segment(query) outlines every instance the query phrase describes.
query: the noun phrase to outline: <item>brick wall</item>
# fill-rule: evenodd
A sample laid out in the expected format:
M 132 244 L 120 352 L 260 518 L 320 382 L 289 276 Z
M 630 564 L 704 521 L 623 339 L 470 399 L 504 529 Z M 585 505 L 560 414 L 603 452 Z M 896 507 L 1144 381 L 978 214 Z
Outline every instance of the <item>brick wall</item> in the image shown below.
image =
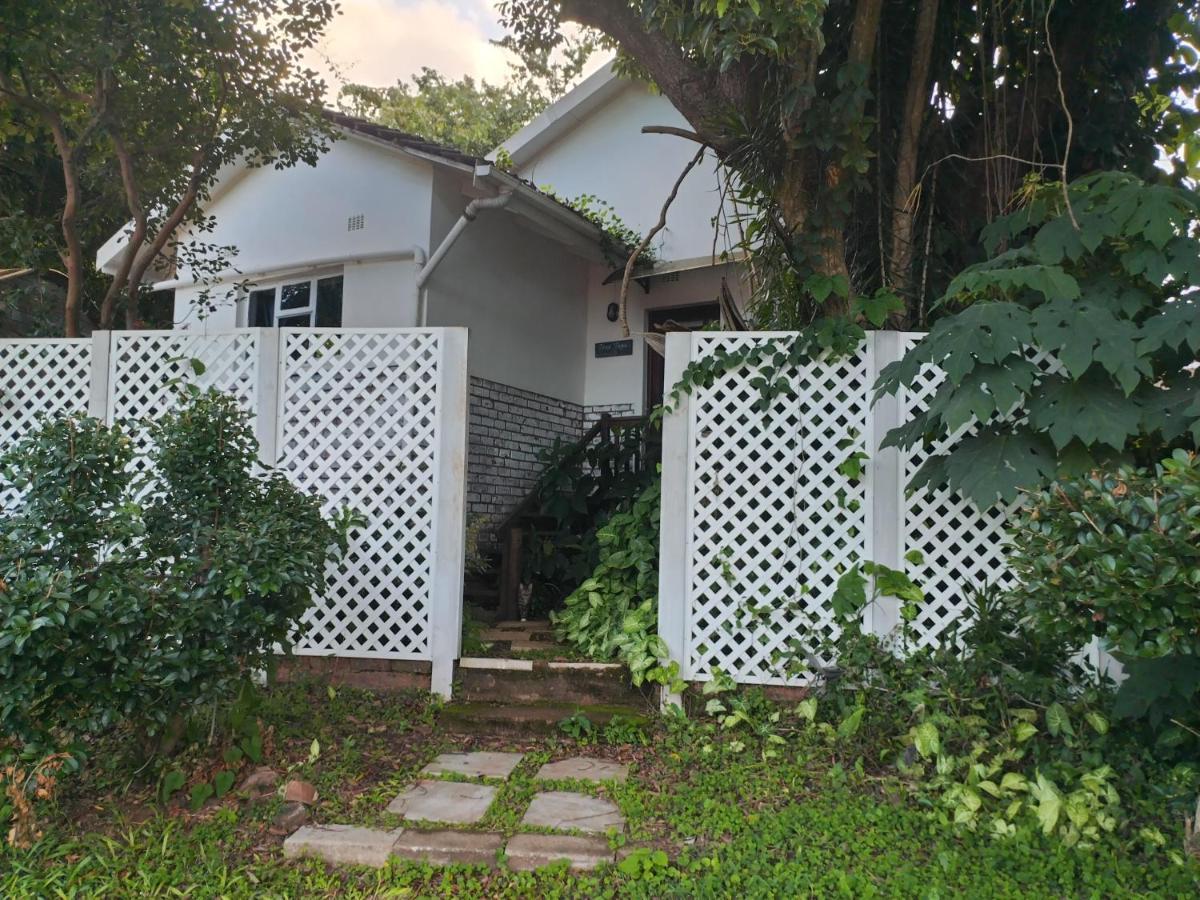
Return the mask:
M 470 390 L 467 507 L 469 521 L 482 523 L 478 533 L 480 548 L 486 550 L 494 548 L 495 536 L 490 525 L 497 524 L 527 495 L 541 471 L 538 452 L 553 445 L 556 436 L 568 442 L 578 440 L 584 428 L 583 406 L 472 376 Z
M 603 404 L 591 405 L 584 408 L 584 429 L 591 427 L 604 413 L 616 418 L 635 416 L 634 406 L 631 402 L 622 404 Z

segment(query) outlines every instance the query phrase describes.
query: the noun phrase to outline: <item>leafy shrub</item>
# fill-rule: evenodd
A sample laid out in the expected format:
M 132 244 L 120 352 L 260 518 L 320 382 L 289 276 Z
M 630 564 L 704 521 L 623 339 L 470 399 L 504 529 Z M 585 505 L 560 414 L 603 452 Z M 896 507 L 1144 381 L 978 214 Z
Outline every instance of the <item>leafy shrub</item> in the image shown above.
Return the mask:
M 543 471 L 536 488 L 538 503 L 535 515 L 540 524 L 530 529 L 522 579 L 534 585 L 536 608 L 548 608 L 556 605 L 587 578 L 599 562 L 600 548 L 597 532 L 614 512 L 633 501 L 655 478 L 655 472 L 646 470 L 643 463 L 645 451 L 643 428 L 635 426 L 612 429 L 610 439 L 591 443 L 581 451 L 576 445 L 558 441 L 539 455 Z
M 668 670 L 658 663 L 670 654 L 657 633 L 658 549 L 661 481 L 656 481 L 637 498 L 629 508 L 616 513 L 597 532 L 601 559 L 590 577 L 565 599 L 563 609 L 552 616 L 558 635 L 594 659 L 619 659 L 629 667 L 635 684 L 640 685 L 646 681 L 667 684 L 677 681 L 678 664 L 673 662 Z
M 819 648 L 820 656 L 836 660 L 812 694 L 786 715 L 753 690 L 735 691 L 731 680 L 719 675 L 706 685 L 707 709 L 722 730 L 732 732 L 729 751 L 758 750 L 765 759 L 779 759 L 786 751 L 831 754 L 835 772 L 849 762 L 886 784 L 896 785 L 946 824 L 1030 843 L 1040 834 L 1070 846 L 1095 847 L 1131 841 L 1151 853 L 1165 848 L 1172 859 L 1182 861 L 1187 853 L 1167 837 L 1194 805 L 1200 777 L 1194 765 L 1174 765 L 1145 752 L 1135 735 L 1109 726 L 1112 691 L 1071 661 L 1076 644 L 1053 633 L 1044 634 L 1012 597 L 990 589 L 973 596 L 972 624 L 931 648 L 915 648 L 902 617 L 896 633 L 882 637 L 862 631 L 862 609 L 880 594 L 895 596 L 914 612 L 924 600 L 918 587 L 888 568 L 869 563 L 845 574 L 832 608 L 838 631 Z M 866 570 L 876 575 L 871 592 L 862 579 Z
M 1200 690 L 1200 457 L 1179 449 L 1153 471 L 1127 467 L 1060 482 L 1031 496 L 1015 526 L 1012 565 L 1023 581 L 1017 595 L 1037 631 L 1081 648 L 1095 635 L 1107 641 L 1125 663 L 1129 678 L 1122 684 L 1115 711 L 1123 717 L 1146 719 L 1160 747 L 1184 744 L 1200 725 L 1196 701 Z
M 77 416 L 50 421 L 18 443 L 4 459 L 6 477 L 21 491 L 21 500 L 0 519 L 0 738 L 25 749 L 54 746 L 127 720 L 162 738 L 166 750 L 192 706 L 231 698 L 251 671 L 272 665 L 276 646 L 288 648 L 301 615 L 324 585 L 325 562 L 344 548 L 348 517 L 325 520 L 318 499 L 298 492 L 280 473 L 258 471 L 252 426 L 230 396 L 192 390 L 181 407 L 150 426 L 152 482 L 134 476 L 134 443 L 125 429 Z
M 952 281 L 939 304 L 947 312 L 901 361 L 884 368 L 876 389 L 889 394 L 922 381 L 926 364 L 939 365 L 948 376 L 926 409 L 888 434 L 884 444 L 908 447 L 948 438 L 974 420 L 984 424 L 945 454 L 928 454 L 915 483 L 950 483 L 984 507 L 1027 489 L 1109 465 L 1124 454 L 1133 454 L 1149 465 L 1185 441 L 1200 441 L 1200 382 L 1187 368 L 1200 350 L 1200 304 L 1194 292 L 1200 281 L 1200 235 L 1196 228 L 1200 199 L 1193 190 L 1145 183 L 1131 175 L 1102 171 L 1071 183 L 1069 209 L 1064 202 L 1061 184 L 1029 185 L 1023 206 L 984 229 L 990 259 L 967 268 Z M 1060 365 L 1045 371 L 1029 359 L 1030 348 L 1054 357 Z

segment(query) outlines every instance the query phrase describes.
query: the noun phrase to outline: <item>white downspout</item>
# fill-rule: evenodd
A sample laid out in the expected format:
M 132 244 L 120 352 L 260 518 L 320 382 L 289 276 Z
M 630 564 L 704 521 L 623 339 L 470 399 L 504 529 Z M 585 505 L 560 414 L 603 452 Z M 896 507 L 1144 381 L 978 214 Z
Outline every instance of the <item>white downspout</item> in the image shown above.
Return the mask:
M 469 224 L 475 220 L 479 212 L 483 210 L 504 208 L 512 198 L 511 191 L 494 197 L 473 199 L 465 208 L 464 212 L 426 262 L 418 259 L 416 282 L 418 294 L 418 327 L 424 327 L 427 323 L 427 301 L 425 285 L 449 250 Z

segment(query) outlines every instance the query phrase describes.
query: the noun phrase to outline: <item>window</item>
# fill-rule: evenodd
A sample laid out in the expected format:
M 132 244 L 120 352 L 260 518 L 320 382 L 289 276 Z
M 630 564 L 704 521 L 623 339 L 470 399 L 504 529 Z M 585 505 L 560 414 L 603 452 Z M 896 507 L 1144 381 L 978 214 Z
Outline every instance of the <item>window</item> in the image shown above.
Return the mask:
M 340 327 L 342 320 L 343 275 L 284 282 L 274 286 L 256 288 L 250 292 L 247 305 L 247 325 L 251 327 Z

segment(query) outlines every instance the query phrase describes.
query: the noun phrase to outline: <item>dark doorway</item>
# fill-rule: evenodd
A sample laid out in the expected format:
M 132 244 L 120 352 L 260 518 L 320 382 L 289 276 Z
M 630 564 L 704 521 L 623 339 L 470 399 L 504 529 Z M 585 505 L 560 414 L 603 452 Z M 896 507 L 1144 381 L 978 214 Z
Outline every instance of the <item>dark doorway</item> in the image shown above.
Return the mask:
M 695 331 L 719 320 L 720 314 L 719 304 L 712 302 L 652 310 L 648 312 L 647 331 L 654 332 Z M 646 410 L 647 414 L 663 401 L 665 390 L 665 359 L 647 346 Z

